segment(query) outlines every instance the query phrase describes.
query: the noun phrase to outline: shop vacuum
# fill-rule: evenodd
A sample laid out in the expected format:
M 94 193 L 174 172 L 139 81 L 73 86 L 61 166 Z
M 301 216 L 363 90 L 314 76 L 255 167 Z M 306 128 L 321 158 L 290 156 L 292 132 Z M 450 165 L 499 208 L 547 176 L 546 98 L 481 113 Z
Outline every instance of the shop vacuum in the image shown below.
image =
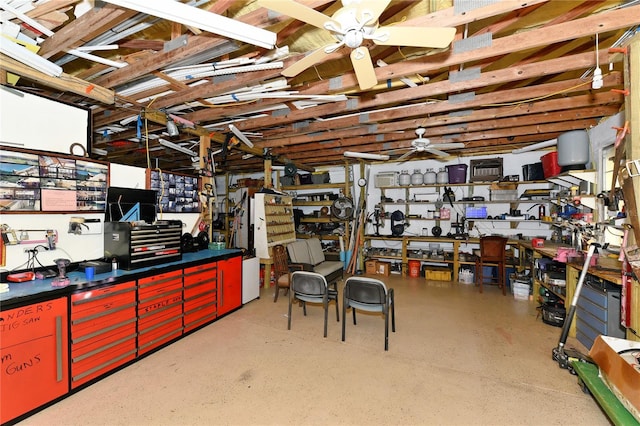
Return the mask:
M 570 373 L 575 375 L 576 373 L 572 366 L 571 361 L 594 363 L 592 359 L 587 355 L 583 354 L 574 348 L 566 349 L 565 346 L 571 324 L 575 315 L 577 305 L 585 278 L 593 255 L 599 244 L 593 242 L 589 247 L 581 273 L 579 277 L 573 298 L 565 319 L 557 347 L 552 350 L 552 359 L 557 362 L 560 368 L 567 369 Z

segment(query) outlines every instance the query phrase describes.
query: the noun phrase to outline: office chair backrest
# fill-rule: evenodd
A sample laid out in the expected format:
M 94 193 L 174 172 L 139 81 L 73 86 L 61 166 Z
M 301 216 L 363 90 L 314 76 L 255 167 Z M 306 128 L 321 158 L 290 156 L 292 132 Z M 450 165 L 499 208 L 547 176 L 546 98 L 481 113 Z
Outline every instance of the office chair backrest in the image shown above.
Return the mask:
M 344 292 L 344 297 L 350 300 L 365 304 L 385 304 L 386 302 L 387 292 L 385 284 L 381 281 L 370 278 L 349 277 L 347 281 L 348 285 L 345 285 Z
M 320 274 L 312 272 L 300 271 L 296 271 L 292 273 L 292 279 L 291 288 L 294 293 L 310 296 L 321 296 L 325 294 L 327 290 L 327 283 L 324 277 Z

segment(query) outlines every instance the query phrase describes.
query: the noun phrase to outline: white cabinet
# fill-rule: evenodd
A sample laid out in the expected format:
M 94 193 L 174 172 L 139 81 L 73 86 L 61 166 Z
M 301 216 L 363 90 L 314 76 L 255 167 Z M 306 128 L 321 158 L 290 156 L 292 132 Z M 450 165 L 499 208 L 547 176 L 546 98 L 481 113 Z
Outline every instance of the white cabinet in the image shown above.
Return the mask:
M 293 216 L 293 206 L 291 197 L 285 195 L 266 193 L 255 193 L 255 200 L 254 218 L 255 234 L 255 241 L 256 255 L 262 259 L 270 259 L 270 248 L 278 244 L 286 244 L 296 240 L 295 227 Z
M 245 304 L 260 297 L 260 282 L 259 274 L 260 266 L 258 257 L 249 258 L 243 259 L 242 266 L 242 303 Z

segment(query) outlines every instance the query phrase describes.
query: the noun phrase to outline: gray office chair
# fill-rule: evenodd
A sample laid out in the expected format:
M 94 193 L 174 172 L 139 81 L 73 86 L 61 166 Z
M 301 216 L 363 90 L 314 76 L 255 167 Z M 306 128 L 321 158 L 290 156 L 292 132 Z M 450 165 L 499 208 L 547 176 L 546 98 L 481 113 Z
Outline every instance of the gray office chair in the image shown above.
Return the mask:
M 327 334 L 328 304 L 330 300 L 335 300 L 336 304 L 336 313 L 337 321 L 339 321 L 338 295 L 336 291 L 329 288 L 323 275 L 314 272 L 296 271 L 291 274 L 291 279 L 289 295 L 288 320 L 288 330 L 291 330 L 292 305 L 294 300 L 297 299 L 302 303 L 304 315 L 306 316 L 306 303 L 322 303 L 324 310 L 324 338 Z
M 384 283 L 377 279 L 361 277 L 350 277 L 345 282 L 343 293 L 343 312 L 342 335 L 342 341 L 345 341 L 346 319 L 346 309 L 351 307 L 353 311 L 353 322 L 356 326 L 356 309 L 371 312 L 382 312 L 385 322 L 385 351 L 388 351 L 389 317 L 389 310 L 391 313 L 392 331 L 395 332 L 395 311 L 394 292 L 393 288 L 387 289 Z

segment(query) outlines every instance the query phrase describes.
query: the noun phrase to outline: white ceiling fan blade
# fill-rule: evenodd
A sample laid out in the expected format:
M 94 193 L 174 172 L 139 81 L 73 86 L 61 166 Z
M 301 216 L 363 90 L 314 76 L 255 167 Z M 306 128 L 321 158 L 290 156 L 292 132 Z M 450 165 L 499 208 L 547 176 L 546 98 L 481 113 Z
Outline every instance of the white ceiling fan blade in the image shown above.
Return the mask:
M 382 26 L 370 37 L 377 45 L 408 46 L 414 47 L 445 48 L 453 41 L 456 32 L 456 28 L 448 27 L 439 28 L 435 27 L 413 27 L 391 26 Z
M 325 50 L 325 48 L 330 46 L 333 47 L 333 44 L 325 47 L 320 48 L 314 51 L 295 63 L 282 71 L 281 74 L 286 77 L 294 77 L 308 68 L 322 61 L 328 54 Z
M 430 148 L 434 147 L 433 148 L 445 150 L 452 149 L 458 149 L 463 148 L 465 147 L 464 143 L 442 143 L 440 144 L 434 144 L 429 147 Z
M 414 150 L 409 150 L 397 159 L 396 161 L 401 162 L 405 161 L 406 159 L 414 153 Z
M 425 149 L 425 152 L 428 152 L 433 154 L 439 157 L 447 157 L 451 155 L 451 154 L 448 153 L 434 148 L 433 147 L 429 147 Z
M 254 145 L 237 127 L 232 124 L 229 124 L 229 128 L 235 136 L 249 147 L 253 149 Z
M 263 7 L 267 8 L 285 15 L 307 23 L 321 29 L 326 29 L 325 25 L 329 22 L 337 28 L 341 27 L 340 25 L 329 17 L 309 7 L 291 0 L 259 0 L 258 4 Z
M 363 47 L 359 47 L 351 51 L 350 55 L 354 70 L 361 90 L 366 90 L 374 87 L 377 83 L 377 79 L 368 48 Z

